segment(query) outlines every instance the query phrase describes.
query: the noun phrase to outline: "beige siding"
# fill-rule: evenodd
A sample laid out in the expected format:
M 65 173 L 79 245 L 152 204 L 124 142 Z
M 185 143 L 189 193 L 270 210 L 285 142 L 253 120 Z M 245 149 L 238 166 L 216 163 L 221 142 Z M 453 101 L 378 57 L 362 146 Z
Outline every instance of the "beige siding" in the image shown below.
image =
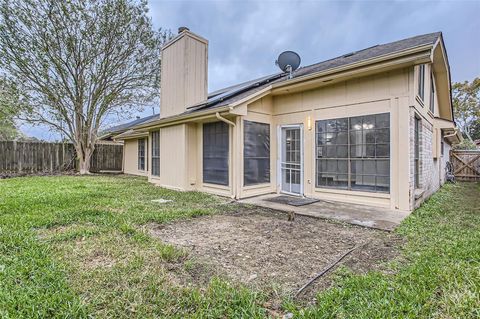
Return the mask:
M 124 173 L 127 174 L 138 175 L 143 176 L 147 175 L 145 171 L 138 170 L 138 139 L 134 139 L 130 140 L 124 140 Z
M 184 190 L 187 188 L 186 181 L 186 173 L 187 175 L 186 164 L 187 158 L 185 149 L 186 141 L 186 125 L 184 124 L 168 127 L 160 129 L 160 177 L 161 185 L 168 188 Z
M 186 189 L 191 190 L 195 190 L 197 186 L 198 180 L 197 168 L 199 149 L 202 145 L 197 143 L 198 127 L 199 125 L 195 123 L 191 123 L 187 125 L 186 137 L 186 141 L 187 149 L 186 147 L 187 169 L 187 180 Z
M 207 89 L 208 45 L 207 41 L 200 38 L 189 32 L 187 32 L 181 35 L 162 51 L 162 62 L 161 77 L 162 81 L 161 92 L 161 118 L 168 117 L 179 114 L 185 111 L 187 107 L 207 99 Z

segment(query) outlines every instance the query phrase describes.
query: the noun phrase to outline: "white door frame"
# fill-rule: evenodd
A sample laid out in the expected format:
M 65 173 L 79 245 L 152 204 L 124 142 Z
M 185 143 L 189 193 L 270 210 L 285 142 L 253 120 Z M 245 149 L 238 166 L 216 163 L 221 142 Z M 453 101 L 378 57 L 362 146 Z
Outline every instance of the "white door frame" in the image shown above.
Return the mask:
M 277 188 L 279 192 L 291 195 L 304 197 L 304 135 L 303 124 L 290 124 L 286 125 L 277 125 L 277 144 L 278 148 L 277 155 Z M 301 160 L 300 161 L 300 193 L 293 193 L 282 190 L 282 169 L 281 165 L 282 157 L 282 151 L 284 146 L 282 142 L 282 128 L 300 128 L 300 156 Z

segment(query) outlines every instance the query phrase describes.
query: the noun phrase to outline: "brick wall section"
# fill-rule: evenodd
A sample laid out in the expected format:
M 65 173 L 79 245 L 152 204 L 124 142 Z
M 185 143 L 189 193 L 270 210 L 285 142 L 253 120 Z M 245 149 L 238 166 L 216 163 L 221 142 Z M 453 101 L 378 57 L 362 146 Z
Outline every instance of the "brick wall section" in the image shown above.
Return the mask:
M 409 198 L 410 210 L 414 209 L 414 201 L 415 179 L 414 175 L 415 169 L 415 164 L 414 160 L 415 152 L 414 141 L 415 131 L 414 133 L 415 127 L 415 121 L 414 123 L 415 115 L 414 108 L 410 106 L 409 111 L 410 115 L 409 132 L 409 150 L 410 162 L 409 169 L 410 167 L 409 174 Z
M 409 137 L 410 145 L 409 149 L 410 159 L 410 180 L 409 184 L 410 204 L 410 209 L 413 209 L 417 207 L 426 199 L 436 191 L 437 187 L 436 188 L 435 177 L 436 175 L 438 180 L 438 174 L 435 174 L 435 168 L 432 151 L 433 133 L 433 126 L 425 120 L 421 118 L 420 135 L 420 145 L 419 149 L 420 155 L 420 169 L 419 176 L 420 190 L 415 189 L 414 177 L 415 165 L 414 158 L 415 154 L 414 150 L 415 140 L 415 135 L 414 131 L 415 127 L 415 109 L 410 106 L 410 122 Z

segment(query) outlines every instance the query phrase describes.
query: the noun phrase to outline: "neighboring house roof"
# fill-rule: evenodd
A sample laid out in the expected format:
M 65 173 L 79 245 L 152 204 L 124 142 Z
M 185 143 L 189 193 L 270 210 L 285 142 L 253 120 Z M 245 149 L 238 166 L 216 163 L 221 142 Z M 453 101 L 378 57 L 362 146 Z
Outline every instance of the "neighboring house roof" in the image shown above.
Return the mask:
M 435 44 L 441 37 L 441 32 L 437 32 L 417 36 L 385 44 L 377 45 L 364 49 L 356 51 L 331 59 L 325 61 L 302 67 L 293 72 L 291 78 L 285 73 L 278 73 L 266 76 L 222 89 L 209 93 L 207 100 L 187 108 L 186 112 L 170 117 L 175 118 L 185 116 L 201 111 L 206 111 L 229 106 L 234 103 L 250 97 L 273 84 L 290 81 L 302 77 L 332 70 L 343 67 L 348 68 L 349 65 L 353 65 L 386 56 L 389 56 L 416 48 Z M 131 125 L 127 128 L 140 127 L 146 127 L 147 121 Z M 161 121 L 168 121 L 169 118 L 160 119 L 156 118 Z M 152 122 L 157 119 L 151 119 Z
M 149 116 L 141 118 L 138 118 L 132 121 L 122 124 L 114 126 L 111 127 L 102 132 L 100 139 L 102 140 L 107 139 L 115 135 L 117 135 L 129 130 L 135 126 L 142 124 L 145 124 L 152 121 L 159 119 L 159 114 L 154 114 Z

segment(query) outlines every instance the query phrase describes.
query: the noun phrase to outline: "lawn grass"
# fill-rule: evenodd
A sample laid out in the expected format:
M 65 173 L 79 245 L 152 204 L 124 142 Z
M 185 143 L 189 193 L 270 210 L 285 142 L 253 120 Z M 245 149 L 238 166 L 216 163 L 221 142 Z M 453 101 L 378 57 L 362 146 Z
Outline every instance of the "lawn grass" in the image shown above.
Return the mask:
M 152 186 L 143 178 L 120 176 L 62 176 L 17 178 L 0 181 L 0 318 L 86 318 L 90 317 L 139 318 L 151 317 L 168 318 L 263 318 L 268 316 L 265 294 L 215 277 L 211 278 L 208 269 L 199 274 L 197 265 L 181 250 L 153 239 L 141 228 L 150 222 L 162 223 L 230 210 L 224 199 L 195 192 L 175 192 Z M 290 299 L 285 301 L 283 312 L 292 312 L 297 318 L 480 318 L 480 184 L 445 185 L 395 231 L 407 239 L 399 262 L 392 263 L 389 273 L 371 272 L 364 275 L 355 274 L 344 268 L 337 270 L 334 287 L 318 294 L 316 304 L 304 309 Z M 171 199 L 172 203 L 160 204 L 150 201 L 158 198 Z
M 393 274 L 384 274 L 377 272 L 371 272 L 365 275 L 354 274 L 345 269 L 338 271 L 335 287 L 317 295 L 317 304 L 306 309 L 300 309 L 290 302 L 285 306 L 299 317 L 308 318 L 480 318 L 480 184 L 459 183 L 455 185 L 447 184 L 404 221 L 396 231 L 407 239 L 407 243 L 403 250 L 402 262 L 392 264 Z
M 155 187 L 142 178 L 116 176 L 90 176 L 84 177 L 63 176 L 59 177 L 36 177 L 18 178 L 0 181 L 0 318 L 77 318 L 98 317 L 121 318 L 170 317 L 174 318 L 203 317 L 231 317 L 235 314 L 253 318 L 264 317 L 265 310 L 260 307 L 262 296 L 257 293 L 215 278 L 201 287 L 184 285 L 182 281 L 188 281 L 188 267 L 183 267 L 185 253 L 171 246 L 163 244 L 142 232 L 140 226 L 151 222 L 162 223 L 182 218 L 191 218 L 227 210 L 225 199 L 196 192 L 177 192 Z M 151 201 L 160 198 L 174 201 L 166 204 L 159 204 Z

